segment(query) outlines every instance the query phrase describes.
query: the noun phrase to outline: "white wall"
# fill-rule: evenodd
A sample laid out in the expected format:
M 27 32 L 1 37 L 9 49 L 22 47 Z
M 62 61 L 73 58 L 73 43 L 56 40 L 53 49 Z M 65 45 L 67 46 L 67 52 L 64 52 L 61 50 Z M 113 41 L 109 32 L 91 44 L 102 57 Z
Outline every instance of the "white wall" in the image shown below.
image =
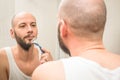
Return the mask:
M 38 37 L 37 42 L 42 45 L 42 47 L 46 48 L 51 51 L 51 52 L 55 59 L 62 58 L 60 57 L 65 57 L 68 55 L 64 55 L 64 54 L 59 47 L 57 39 L 57 8 L 60 1 L 61 0 L 9 0 L 0 0 L 0 8 L 1 12 L 0 19 L 0 48 L 7 46 L 10 46 L 15 44 L 15 41 L 11 39 L 10 35 L 9 34 L 9 29 L 11 25 L 10 24 L 10 20 L 14 14 L 19 12 L 22 11 L 28 11 L 34 14 L 37 19 L 39 29 L 39 33 Z M 120 15 L 119 17 L 120 11 L 120 4 L 119 6 L 120 0 L 105 0 L 107 7 L 108 11 L 107 22 L 104 35 L 104 43 L 107 49 L 113 52 L 119 53 L 120 54 L 120 34 L 120 21 L 119 23 Z
M 105 0 L 107 7 L 107 13 L 108 17 L 107 15 L 107 20 L 104 36 L 104 42 L 105 46 L 108 50 L 113 52 L 118 53 L 120 54 L 120 0 Z
M 0 11 L 1 9 L 0 14 L 0 48 L 10 45 L 14 44 L 13 43 L 11 37 L 10 39 L 9 30 L 11 25 L 10 24 L 10 20 L 13 14 L 14 14 L 14 9 L 15 11 L 14 6 L 15 8 L 14 4 L 14 0 L 9 1 L 11 0 L 0 0 Z

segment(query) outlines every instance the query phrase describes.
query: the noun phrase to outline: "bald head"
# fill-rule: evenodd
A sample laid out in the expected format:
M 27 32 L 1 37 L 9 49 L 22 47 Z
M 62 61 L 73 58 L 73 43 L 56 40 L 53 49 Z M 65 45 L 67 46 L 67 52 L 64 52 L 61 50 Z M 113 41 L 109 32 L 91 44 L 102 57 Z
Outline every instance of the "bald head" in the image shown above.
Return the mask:
M 35 17 L 33 16 L 34 15 L 28 12 L 21 12 L 13 16 L 11 23 L 13 28 L 16 24 L 16 22 L 24 19 L 28 17 L 33 18 L 34 21 L 36 21 Z
M 60 5 L 59 8 L 59 15 L 58 13 L 59 18 L 64 20 L 69 25 L 72 32 L 77 36 L 87 37 L 88 39 L 88 37 L 93 38 L 100 38 L 102 37 L 105 24 L 106 20 L 106 8 L 103 0 L 62 0 Z

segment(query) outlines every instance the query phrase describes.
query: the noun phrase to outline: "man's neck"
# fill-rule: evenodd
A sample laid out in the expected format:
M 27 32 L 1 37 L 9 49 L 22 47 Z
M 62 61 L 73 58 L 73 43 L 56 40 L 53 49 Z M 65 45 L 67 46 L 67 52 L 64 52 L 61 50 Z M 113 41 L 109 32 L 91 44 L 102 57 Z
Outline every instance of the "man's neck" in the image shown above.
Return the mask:
M 105 50 L 104 46 L 103 46 L 102 42 L 96 42 L 98 41 L 94 42 L 88 42 L 90 41 L 86 42 L 77 42 L 77 41 L 71 45 L 69 50 L 72 50 L 70 52 L 72 56 L 79 56 L 77 55 L 81 56 L 79 55 L 84 55 L 84 53 L 95 51 L 101 51 Z
M 12 50 L 14 54 L 14 56 L 18 59 L 25 61 L 28 61 L 33 59 L 34 55 L 33 52 L 34 54 L 34 45 L 31 46 L 28 51 L 24 50 L 20 45 L 18 45 L 14 47 L 13 46 Z

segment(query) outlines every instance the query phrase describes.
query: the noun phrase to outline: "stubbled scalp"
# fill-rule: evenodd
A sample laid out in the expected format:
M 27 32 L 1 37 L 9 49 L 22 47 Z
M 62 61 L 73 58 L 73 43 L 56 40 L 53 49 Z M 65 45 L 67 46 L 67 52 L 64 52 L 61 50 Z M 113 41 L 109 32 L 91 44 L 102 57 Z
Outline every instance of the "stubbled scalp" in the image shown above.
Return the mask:
M 14 15 L 11 21 L 11 26 L 14 27 L 15 26 L 15 22 L 17 18 L 19 18 L 20 15 L 30 15 L 31 16 L 36 20 L 34 16 L 34 15 L 29 12 L 23 12 L 25 11 L 18 13 Z
M 98 39 L 98 38 L 100 39 L 102 37 L 105 24 L 106 20 L 106 8 L 105 4 L 103 0 L 78 0 L 80 1 L 76 0 L 62 0 L 62 1 L 59 7 L 59 14 L 58 14 L 60 19 L 62 19 L 66 21 L 66 23 L 68 23 L 72 32 L 77 36 L 86 37 L 90 37 L 92 40 L 92 38 L 94 39 Z M 97 36 L 99 37 L 96 37 Z

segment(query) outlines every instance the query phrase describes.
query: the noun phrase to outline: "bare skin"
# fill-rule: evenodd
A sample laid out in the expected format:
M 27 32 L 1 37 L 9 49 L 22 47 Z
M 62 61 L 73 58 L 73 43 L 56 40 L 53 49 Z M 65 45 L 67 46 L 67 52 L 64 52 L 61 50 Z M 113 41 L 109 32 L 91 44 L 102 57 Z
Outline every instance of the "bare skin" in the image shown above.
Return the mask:
M 79 53 L 77 54 L 72 54 L 73 57 L 76 56 L 84 58 L 92 61 L 98 64 L 102 67 L 112 71 L 113 70 L 120 68 L 120 62 L 119 64 L 120 59 L 120 55 L 108 52 L 105 50 L 103 49 L 105 48 L 99 49 L 98 48 L 101 48 L 101 44 L 100 47 L 99 45 L 95 45 L 95 47 L 94 49 L 93 46 L 88 48 L 85 49 L 87 50 L 84 49 L 85 50 L 82 54 L 80 51 L 84 50 L 82 49 L 80 49 L 85 47 L 83 46 L 80 48 L 75 49 L 78 46 L 73 44 L 71 45 L 73 46 L 77 46 L 73 49 L 70 50 L 73 50 L 72 53 Z M 35 71 L 32 76 L 32 80 L 65 80 L 65 75 L 63 65 L 61 61 L 55 61 L 53 62 L 49 62 L 42 65 L 38 67 Z M 98 46 L 97 49 L 96 46 L 97 46 Z M 90 42 L 89 44 L 91 44 Z M 79 43 L 78 45 L 80 45 Z M 40 75 L 42 76 L 39 76 Z
M 81 57 L 85 59 L 89 60 L 98 64 L 102 67 L 107 69 L 111 71 L 115 70 L 119 68 L 120 68 L 120 55 L 107 51 L 104 47 L 102 39 L 103 35 L 104 27 L 106 19 L 106 9 L 103 0 L 62 0 L 62 1 L 59 7 L 58 14 L 58 32 L 59 36 L 58 36 L 61 48 L 66 52 L 70 52 L 71 57 Z M 66 80 L 65 75 L 64 65 L 63 65 L 62 61 L 58 60 L 59 61 L 54 61 L 46 63 L 40 66 L 34 71 L 32 76 L 32 80 Z M 78 73 L 77 73 L 73 75 L 80 74 Z M 73 80 L 75 79 L 71 79 L 69 80 Z M 66 50 L 68 49 L 69 51 Z M 86 72 L 85 74 L 87 74 Z
M 52 56 L 51 56 L 50 52 L 45 49 L 43 49 L 45 53 L 43 54 L 45 55 L 41 55 L 41 58 L 39 57 L 40 53 L 38 52 L 38 48 L 37 48 L 32 44 L 32 40 L 37 36 L 37 28 L 36 21 L 33 15 L 29 13 L 25 12 L 21 13 L 20 13 L 14 17 L 12 24 L 13 26 L 11 30 L 10 31 L 12 38 L 16 39 L 16 36 L 20 38 L 27 44 L 31 44 L 31 45 L 28 50 L 23 49 L 17 41 L 17 44 L 16 45 L 11 47 L 11 50 L 13 54 L 12 54 L 16 63 L 18 67 L 25 75 L 30 76 L 31 76 L 36 67 L 48 61 L 52 60 Z M 9 74 L 10 70 L 9 69 L 9 65 L 5 50 L 4 49 L 3 47 L 1 50 L 0 48 L 0 80 L 9 80 Z M 30 35 L 26 37 L 25 37 L 26 35 Z

